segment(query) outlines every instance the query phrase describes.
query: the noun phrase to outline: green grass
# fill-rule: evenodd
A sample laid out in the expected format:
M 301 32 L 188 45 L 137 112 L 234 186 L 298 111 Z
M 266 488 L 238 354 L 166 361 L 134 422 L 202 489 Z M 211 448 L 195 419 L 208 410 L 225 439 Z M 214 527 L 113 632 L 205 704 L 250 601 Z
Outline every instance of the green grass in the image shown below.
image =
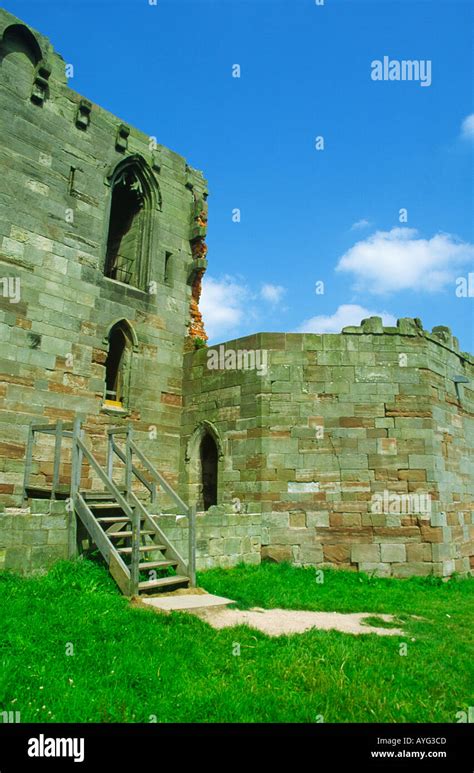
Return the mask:
M 333 631 L 310 631 L 305 634 L 272 638 L 243 626 L 217 631 L 193 616 L 182 613 L 163 615 L 129 606 L 103 567 L 90 561 L 60 562 L 43 578 L 25 579 L 6 573 L 0 574 L 0 609 L 2 628 L 0 647 L 0 710 L 20 710 L 22 722 L 149 722 L 153 717 L 162 722 L 318 722 L 401 722 L 457 722 L 456 713 L 473 705 L 472 637 L 473 580 L 452 580 L 446 583 L 433 579 L 392 580 L 376 579 L 350 572 L 325 571 L 323 584 L 316 582 L 316 570 L 269 564 L 258 567 L 240 566 L 230 570 L 212 570 L 199 575 L 200 584 L 209 591 L 235 599 L 241 608 L 252 606 L 347 612 L 389 613 L 401 620 L 406 636 L 349 635 Z M 407 643 L 407 656 L 400 655 L 400 643 Z M 74 655 L 66 655 L 68 645 L 73 645 Z M 240 656 L 233 654 L 240 644 Z
M 390 622 L 384 619 L 375 615 L 364 618 L 363 623 L 365 625 L 380 628 L 388 628 L 386 629 L 394 628 L 401 629 L 404 625 L 405 621 L 398 617 L 394 617 Z

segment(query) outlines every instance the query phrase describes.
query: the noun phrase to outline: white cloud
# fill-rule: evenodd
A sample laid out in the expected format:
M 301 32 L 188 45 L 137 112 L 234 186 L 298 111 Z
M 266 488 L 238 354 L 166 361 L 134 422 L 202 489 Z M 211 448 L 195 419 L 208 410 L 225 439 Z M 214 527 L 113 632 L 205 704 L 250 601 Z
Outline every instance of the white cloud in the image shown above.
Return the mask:
M 221 340 L 230 331 L 235 331 L 247 313 L 246 305 L 250 295 L 246 285 L 240 284 L 234 277 L 226 276 L 219 280 L 208 277 L 204 277 L 200 305 L 200 310 L 203 316 L 206 332 L 211 340 L 218 336 Z
M 461 137 L 464 139 L 474 140 L 474 112 L 466 117 L 463 121 L 461 125 Z
M 260 292 L 261 297 L 265 300 L 269 302 L 274 304 L 278 303 L 281 299 L 285 292 L 285 288 L 281 286 L 270 284 L 269 283 L 263 285 Z
M 204 321 L 205 328 L 210 340 L 223 340 L 247 334 L 250 322 L 258 326 L 258 320 L 263 308 L 262 299 L 276 307 L 286 291 L 284 287 L 265 282 L 259 290 L 253 290 L 247 285 L 242 277 L 226 275 L 218 279 L 208 276 L 204 277 L 201 297 L 199 305 Z M 278 312 L 287 311 L 281 307 L 278 307 Z
M 364 218 L 360 220 L 353 223 L 350 230 L 360 230 L 371 226 L 373 224 L 368 220 Z
M 416 229 L 397 227 L 388 232 L 377 231 L 366 239 L 358 242 L 340 258 L 336 270 L 353 274 L 356 280 L 356 289 L 381 294 L 411 289 L 430 292 L 438 291 L 455 279 L 457 268 L 471 262 L 474 258 L 474 245 L 462 242 L 452 235 L 440 233 L 429 239 L 418 238 Z
M 381 317 L 385 326 L 396 326 L 396 318 L 392 315 L 384 311 L 380 312 L 369 310 L 357 304 L 343 304 L 338 307 L 334 314 L 330 315 L 319 315 L 311 318 L 302 323 L 296 332 L 319 333 L 340 333 L 343 327 L 348 326 L 356 326 L 360 325 L 361 320 L 369 317 L 376 316 Z

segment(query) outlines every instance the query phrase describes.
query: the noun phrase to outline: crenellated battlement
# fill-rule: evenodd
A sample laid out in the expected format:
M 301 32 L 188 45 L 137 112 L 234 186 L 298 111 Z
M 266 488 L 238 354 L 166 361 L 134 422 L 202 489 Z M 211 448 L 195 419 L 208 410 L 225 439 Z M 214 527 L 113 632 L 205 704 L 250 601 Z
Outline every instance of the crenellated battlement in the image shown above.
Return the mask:
M 452 333 L 449 327 L 443 326 L 434 326 L 431 332 L 424 329 L 420 318 L 399 318 L 397 321 L 397 326 L 384 326 L 381 317 L 374 316 L 367 319 L 362 320 L 359 326 L 348 326 L 343 328 L 341 332 L 344 335 L 361 335 L 365 334 L 380 335 L 387 335 L 422 336 L 436 343 L 451 351 L 459 354 L 461 358 L 471 363 L 474 363 L 474 355 L 467 352 L 460 352 L 458 339 Z

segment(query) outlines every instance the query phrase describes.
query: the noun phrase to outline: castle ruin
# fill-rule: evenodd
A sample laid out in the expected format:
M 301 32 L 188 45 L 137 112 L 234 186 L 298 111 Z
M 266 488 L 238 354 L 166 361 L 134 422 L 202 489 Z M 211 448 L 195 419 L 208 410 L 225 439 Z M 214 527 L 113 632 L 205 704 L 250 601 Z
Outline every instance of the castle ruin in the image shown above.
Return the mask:
M 117 512 L 99 490 L 114 491 L 111 456 L 127 475 L 127 454 L 138 448 L 134 481 L 114 484 L 133 510 L 150 493 L 149 513 L 169 542 L 170 564 L 178 565 L 189 538 L 190 520 L 179 504 L 196 509 L 195 539 L 198 569 L 268 559 L 318 567 L 335 566 L 393 576 L 466 574 L 472 565 L 474 525 L 474 360 L 445 326 L 426 331 L 418 319 L 399 319 L 396 327 L 384 327 L 380 318 L 370 318 L 337 334 L 259 333 L 208 348 L 198 301 L 207 261 L 207 181 L 179 155 L 69 89 L 63 60 L 45 37 L 2 9 L 0 14 L 0 341 L 0 567 L 27 573 L 42 571 L 57 559 L 73 556 L 87 543 L 98 544 L 122 590 L 128 591 L 121 557 L 140 548 L 128 543 Z M 148 485 L 150 467 L 166 481 Z M 112 508 L 109 519 L 97 516 L 100 506 Z

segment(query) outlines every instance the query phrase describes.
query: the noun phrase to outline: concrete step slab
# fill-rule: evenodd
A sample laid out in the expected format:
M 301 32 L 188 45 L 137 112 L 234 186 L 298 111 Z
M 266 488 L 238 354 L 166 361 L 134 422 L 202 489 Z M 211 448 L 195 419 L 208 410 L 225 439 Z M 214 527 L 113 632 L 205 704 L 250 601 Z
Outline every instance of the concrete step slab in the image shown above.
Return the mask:
M 165 611 L 181 611 L 200 609 L 219 606 L 227 606 L 236 602 L 229 599 L 211 594 L 200 594 L 166 595 L 160 594 L 159 597 L 140 598 L 142 603 L 155 608 Z

